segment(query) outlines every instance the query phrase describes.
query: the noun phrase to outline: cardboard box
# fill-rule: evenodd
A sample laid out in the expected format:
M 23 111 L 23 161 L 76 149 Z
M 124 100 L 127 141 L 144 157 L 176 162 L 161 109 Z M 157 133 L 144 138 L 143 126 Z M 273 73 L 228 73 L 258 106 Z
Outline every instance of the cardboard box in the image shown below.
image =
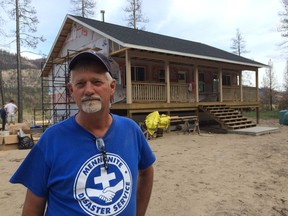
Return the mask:
M 15 135 L 17 135 L 17 133 L 21 128 L 25 134 L 27 134 L 25 133 L 29 134 L 31 133 L 30 124 L 26 123 L 16 123 L 16 124 L 7 126 L 7 130 L 9 130 L 10 134 Z
M 4 136 L 4 140 L 3 144 L 7 145 L 14 144 L 18 144 L 18 136 L 16 135 L 7 135 L 9 136 Z
M 5 144 L 1 145 L 0 146 L 0 151 L 13 150 L 18 149 L 18 142 L 17 144 L 13 144 L 3 145 Z
M 1 145 L 0 146 L 0 150 L 9 150 L 18 149 L 18 139 L 17 135 L 10 135 L 6 136 L 0 136 L 0 141 Z
M 18 149 L 18 141 L 19 143 L 18 137 L 17 135 L 13 135 L 3 136 L 0 135 L 0 151 L 3 150 L 7 150 Z M 31 134 L 25 134 L 25 136 L 28 136 L 32 138 Z
M 9 131 L 0 131 L 0 135 L 2 136 L 6 136 L 10 135 Z

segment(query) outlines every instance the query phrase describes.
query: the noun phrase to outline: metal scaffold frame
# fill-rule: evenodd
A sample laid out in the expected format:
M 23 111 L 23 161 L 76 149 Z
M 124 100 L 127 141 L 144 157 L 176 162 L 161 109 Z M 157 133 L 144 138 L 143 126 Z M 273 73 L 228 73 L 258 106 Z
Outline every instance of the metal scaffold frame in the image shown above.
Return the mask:
M 42 76 L 41 82 L 42 90 L 41 95 L 42 93 L 42 101 L 41 114 L 42 116 L 41 125 L 43 129 L 50 125 L 54 124 L 68 118 L 71 114 L 71 99 L 69 93 L 67 89 L 67 85 L 69 81 L 69 73 L 68 64 L 72 57 L 75 52 L 71 50 L 67 50 L 67 56 L 63 57 L 52 60 L 52 67 L 51 74 L 47 77 Z

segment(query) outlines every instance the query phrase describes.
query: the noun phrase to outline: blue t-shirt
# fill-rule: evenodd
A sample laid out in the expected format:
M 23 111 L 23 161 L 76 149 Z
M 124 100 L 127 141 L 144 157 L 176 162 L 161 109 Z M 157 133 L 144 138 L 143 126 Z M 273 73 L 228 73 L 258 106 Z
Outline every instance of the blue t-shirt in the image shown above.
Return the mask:
M 46 215 L 57 216 L 62 216 L 67 215 L 71 216 L 88 215 L 136 215 L 136 197 L 138 170 L 145 169 L 152 165 L 155 160 L 155 156 L 151 150 L 142 132 L 136 123 L 128 118 L 112 115 L 113 119 L 111 126 L 103 138 L 108 162 L 108 170 L 105 170 L 103 160 L 103 154 L 96 145 L 96 137 L 92 134 L 80 126 L 75 120 L 74 116 L 47 129 L 33 148 L 10 180 L 11 183 L 21 183 L 32 191 L 35 195 L 47 198 L 48 207 L 47 205 Z

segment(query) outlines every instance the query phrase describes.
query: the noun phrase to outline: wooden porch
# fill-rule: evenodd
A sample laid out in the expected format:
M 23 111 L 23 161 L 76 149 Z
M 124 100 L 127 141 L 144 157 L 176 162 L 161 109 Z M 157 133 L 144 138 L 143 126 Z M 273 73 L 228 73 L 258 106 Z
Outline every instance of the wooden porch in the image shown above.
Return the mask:
M 202 59 L 192 57 L 172 55 L 155 52 L 148 52 L 143 50 L 129 49 L 121 49 L 111 53 L 115 60 L 119 65 L 121 73 L 119 86 L 121 89 L 120 93 L 123 97 L 115 99 L 111 107 L 111 111 L 133 118 L 134 115 L 148 113 L 156 110 L 168 114 L 172 112 L 176 114 L 183 112 L 187 115 L 193 115 L 198 114 L 198 107 L 205 105 L 227 105 L 230 107 L 239 109 L 244 108 L 251 108 L 257 111 L 259 106 L 258 95 L 258 67 L 253 65 L 237 64 L 230 62 L 221 62 Z M 243 86 L 242 73 L 245 70 L 250 71 L 255 78 L 255 87 Z M 137 77 L 137 67 L 142 73 Z M 191 114 L 186 112 L 193 112 Z
M 132 103 L 129 104 L 124 101 L 112 104 L 111 110 L 118 110 L 127 111 L 126 115 L 131 118 L 133 118 L 133 114 L 142 113 L 148 113 L 156 110 L 160 112 L 170 113 L 171 112 L 198 112 L 198 106 L 217 105 L 222 105 L 224 104 L 230 107 L 238 109 L 247 108 L 253 108 L 258 109 L 259 103 L 257 99 L 258 95 L 257 88 L 253 87 L 239 86 L 231 87 L 233 86 L 223 86 L 222 93 L 216 93 L 210 92 L 198 93 L 198 102 L 196 92 L 192 92 L 188 90 L 190 84 L 186 83 L 170 83 L 170 90 L 167 94 L 167 84 L 163 83 L 132 82 Z M 220 101 L 220 98 L 225 98 L 225 100 Z M 170 96 L 169 100 L 167 95 Z
M 203 119 L 199 114 L 200 107 L 207 106 L 216 105 L 214 106 L 220 105 L 218 106 L 224 105 L 228 106 L 234 109 L 239 109 L 239 110 L 248 108 L 250 109 L 254 109 L 257 115 L 256 123 L 259 123 L 259 102 L 245 102 L 245 103 L 237 101 L 231 102 L 202 102 L 180 103 L 161 103 L 157 102 L 151 103 L 135 103 L 131 104 L 121 103 L 113 104 L 111 108 L 111 112 L 120 114 L 128 117 L 134 119 L 135 115 L 140 114 L 145 115 L 151 112 L 156 111 L 170 115 L 179 115 L 179 113 L 186 115 L 197 115 L 200 123 Z

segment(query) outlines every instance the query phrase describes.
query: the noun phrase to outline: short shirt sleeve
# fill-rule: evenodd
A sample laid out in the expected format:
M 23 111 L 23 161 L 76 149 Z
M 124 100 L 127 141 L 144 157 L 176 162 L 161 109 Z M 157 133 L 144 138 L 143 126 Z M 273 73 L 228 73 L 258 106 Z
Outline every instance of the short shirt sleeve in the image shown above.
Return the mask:
M 37 145 L 35 145 L 31 150 L 20 166 L 11 178 L 10 181 L 12 183 L 20 183 L 22 184 L 29 189 L 36 195 L 41 197 L 45 197 L 47 194 L 47 180 L 49 175 L 50 169 L 47 164 L 46 164 L 44 155 Z

